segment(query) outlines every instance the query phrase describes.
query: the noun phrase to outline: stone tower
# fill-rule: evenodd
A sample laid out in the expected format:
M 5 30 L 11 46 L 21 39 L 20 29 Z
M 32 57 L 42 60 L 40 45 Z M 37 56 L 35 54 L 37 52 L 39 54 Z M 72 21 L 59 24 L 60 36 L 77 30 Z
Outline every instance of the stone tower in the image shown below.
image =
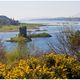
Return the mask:
M 19 36 L 27 37 L 27 29 L 25 25 L 24 27 L 20 27 L 19 30 Z

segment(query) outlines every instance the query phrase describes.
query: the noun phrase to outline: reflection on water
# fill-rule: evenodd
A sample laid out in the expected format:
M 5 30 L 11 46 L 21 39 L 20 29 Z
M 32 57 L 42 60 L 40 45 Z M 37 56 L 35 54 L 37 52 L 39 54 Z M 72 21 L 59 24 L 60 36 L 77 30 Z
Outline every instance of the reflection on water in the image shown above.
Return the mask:
M 28 57 L 32 55 L 38 55 L 42 53 L 44 53 L 44 52 L 39 46 L 38 48 L 38 43 L 36 46 L 35 43 L 36 43 L 33 39 L 33 41 L 29 43 L 27 42 L 20 42 L 16 43 L 17 44 L 13 46 L 15 47 L 13 49 L 12 47 L 10 51 L 10 47 L 8 51 L 13 52 L 15 52 L 16 50 L 16 52 L 19 56 L 19 58 L 22 57 L 20 58 L 24 57 Z M 16 44 L 14 43 L 12 43 L 14 44 Z
M 30 55 L 28 51 L 28 48 L 26 44 L 24 43 L 26 42 L 18 42 L 17 45 L 17 47 L 16 47 L 19 54 L 19 56 L 23 57 L 28 56 Z

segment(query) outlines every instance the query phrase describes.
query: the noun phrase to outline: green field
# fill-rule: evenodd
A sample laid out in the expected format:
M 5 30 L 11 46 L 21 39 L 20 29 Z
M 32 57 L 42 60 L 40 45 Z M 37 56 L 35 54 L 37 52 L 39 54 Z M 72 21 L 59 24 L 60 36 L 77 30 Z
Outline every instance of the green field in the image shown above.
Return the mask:
M 20 24 L 18 25 L 3 25 L 5 26 L 1 25 L 0 28 L 0 32 L 13 32 L 11 31 L 15 32 L 13 31 L 18 31 L 19 27 L 25 26 L 29 29 L 32 29 L 37 28 L 41 26 L 46 26 L 42 24 Z

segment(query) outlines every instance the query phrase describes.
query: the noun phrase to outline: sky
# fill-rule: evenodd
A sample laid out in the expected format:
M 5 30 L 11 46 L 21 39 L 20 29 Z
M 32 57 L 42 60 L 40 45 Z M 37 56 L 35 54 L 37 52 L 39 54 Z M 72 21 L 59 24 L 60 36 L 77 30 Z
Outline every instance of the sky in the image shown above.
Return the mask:
M 25 19 L 36 18 L 47 18 L 62 17 L 67 17 L 80 16 L 80 1 L 0 1 L 0 15 L 4 15 L 7 16 L 11 18 L 13 18 L 17 20 L 23 19 L 27 18 Z

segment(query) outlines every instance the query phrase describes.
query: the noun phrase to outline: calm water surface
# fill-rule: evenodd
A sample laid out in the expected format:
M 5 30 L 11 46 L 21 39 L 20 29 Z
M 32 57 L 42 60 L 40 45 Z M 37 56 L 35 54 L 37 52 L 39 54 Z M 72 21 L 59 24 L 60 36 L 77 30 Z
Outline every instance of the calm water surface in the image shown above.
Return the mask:
M 41 28 L 39 29 L 43 31 L 35 31 L 35 30 L 31 33 L 39 33 L 46 32 L 52 35 L 52 37 L 46 38 L 32 38 L 32 41 L 27 43 L 25 43 L 25 44 L 34 55 L 36 52 L 44 52 L 43 53 L 51 51 L 50 47 L 48 45 L 49 40 L 52 44 L 58 45 L 57 44 L 56 34 L 57 34 L 65 28 L 62 26 L 42 26 L 44 27 L 39 27 Z M 13 37 L 14 37 L 19 34 L 17 33 L 19 32 L 0 32 L 0 40 L 1 38 L 4 42 L 4 45 L 7 51 L 8 49 L 10 51 L 16 48 L 18 46 L 20 45 L 17 43 L 12 42 L 8 42 L 4 41 L 10 38 Z M 75 26 L 74 29 L 76 30 L 80 30 L 80 26 Z M 39 51 L 37 51 L 37 50 L 38 50 Z

